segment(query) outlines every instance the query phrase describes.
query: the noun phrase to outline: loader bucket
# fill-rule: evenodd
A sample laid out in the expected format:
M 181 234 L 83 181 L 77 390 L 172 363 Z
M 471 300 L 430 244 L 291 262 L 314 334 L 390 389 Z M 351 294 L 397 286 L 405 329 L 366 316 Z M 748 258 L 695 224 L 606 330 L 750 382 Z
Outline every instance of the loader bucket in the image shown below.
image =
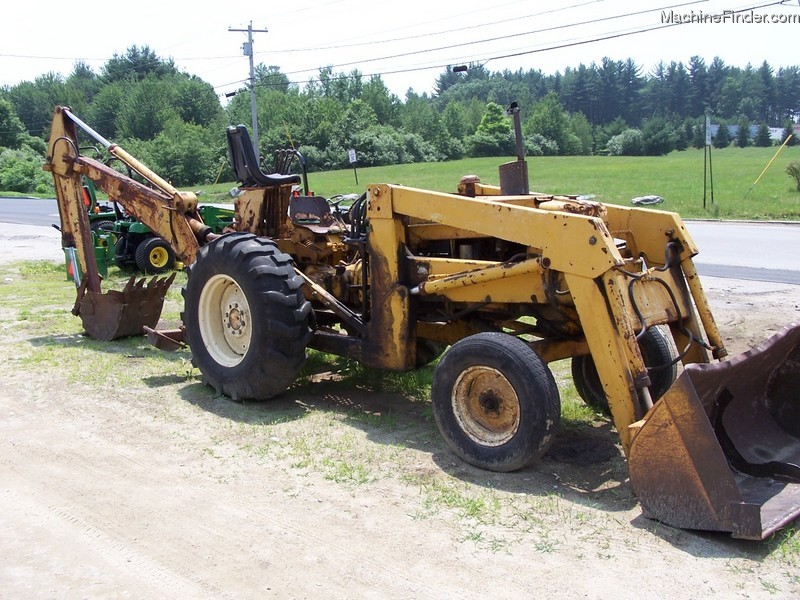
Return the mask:
M 132 276 L 121 291 L 111 290 L 104 294 L 90 291 L 85 294 L 79 303 L 79 312 L 85 331 L 91 338 L 106 341 L 128 336 L 143 335 L 145 327 L 154 328 L 159 320 L 167 290 L 175 278 L 175 273 L 167 277 L 159 279 L 154 276 L 145 286 L 145 279 L 136 280 Z
M 646 516 L 678 528 L 729 532 L 735 538 L 762 540 L 800 515 L 800 325 L 791 325 L 758 347 L 720 363 L 688 365 L 675 383 L 647 414 L 631 445 L 629 456 L 630 481 Z

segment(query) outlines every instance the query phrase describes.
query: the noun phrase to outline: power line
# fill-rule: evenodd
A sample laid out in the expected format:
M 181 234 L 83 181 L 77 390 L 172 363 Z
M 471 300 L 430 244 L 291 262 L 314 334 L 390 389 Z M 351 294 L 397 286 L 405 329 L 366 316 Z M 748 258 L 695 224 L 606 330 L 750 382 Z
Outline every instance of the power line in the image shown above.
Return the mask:
M 687 24 L 686 22 L 674 22 L 619 32 L 612 32 L 593 38 L 551 45 L 541 48 L 486 57 L 471 61 L 485 64 L 491 61 L 522 56 L 571 47 L 600 42 Z M 701 2 L 687 2 L 681 4 L 642 11 L 638 11 L 579 23 L 561 25 L 521 34 L 514 34 L 493 38 L 494 41 L 560 29 L 597 22 L 599 20 L 608 20 L 617 19 L 649 12 L 671 10 Z M 385 57 L 344 63 L 328 66 L 335 68 L 394 58 L 410 56 L 465 46 L 474 45 L 475 42 L 466 42 L 433 49 L 416 51 Z M 422 67 L 399 68 L 361 75 L 367 77 L 398 74 L 429 70 L 437 68 L 446 68 L 459 60 L 446 63 L 440 63 Z M 782 0 L 778 0 L 773 2 L 736 9 L 730 9 L 730 13 L 735 14 L 783 4 Z M 295 75 L 321 69 L 319 67 L 287 72 L 286 75 Z M 298 85 L 306 81 L 292 81 Z M 351 77 L 343 74 L 339 79 Z M 308 81 L 320 81 L 317 79 L 309 79 Z M 699 0 L 703 2 L 708 0 Z
M 676 26 L 689 24 L 682 22 L 673 22 L 630 31 L 613 33 L 588 40 L 575 42 L 566 43 L 546 48 L 519 52 L 496 56 L 486 59 L 485 64 L 489 61 L 515 57 L 552 50 L 609 40 L 636 34 L 649 32 Z M 782 0 L 777 1 L 755 6 L 734 10 L 730 13 L 737 14 L 776 5 L 784 4 Z
M 514 21 L 527 19 L 600 2 L 604 2 L 607 0 L 589 0 L 582 3 L 522 16 L 469 26 L 399 38 L 387 39 L 381 39 L 381 43 L 386 43 L 431 37 L 438 37 L 444 34 L 487 27 Z M 305 47 L 296 49 L 284 50 L 279 49 L 253 53 L 257 54 L 275 54 L 294 53 L 352 48 L 367 45 L 374 45 L 374 41 L 317 47 Z M 38 55 L 0 54 L 0 58 L 13 58 L 37 60 L 45 60 L 107 62 L 109 58 L 73 57 Z M 195 61 L 218 60 L 237 58 L 236 56 L 226 55 L 221 56 L 169 57 L 174 61 Z M 245 29 L 229 29 L 229 31 L 248 31 Z M 327 3 L 330 5 L 340 3 L 335 1 Z M 473 12 L 484 12 L 484 8 Z M 452 20 L 448 17 L 439 20 Z M 220 88 L 230 84 L 221 84 Z M 434 23 L 439 21 L 431 21 L 427 23 Z M 699 0 L 705 2 L 710 0 Z M 510 2 L 514 4 L 518 2 Z
M 505 19 L 468 26 L 408 36 L 400 38 L 380 39 L 381 44 L 399 41 L 406 42 L 410 40 L 432 37 L 438 37 L 450 33 L 458 33 L 469 30 L 489 27 L 510 22 L 519 22 L 519 21 L 581 7 L 607 0 L 589 0 L 581 3 L 522 16 L 517 16 Z M 271 54 L 293 53 L 343 49 L 374 45 L 374 41 L 363 42 L 315 47 L 307 47 L 284 50 L 279 49 L 270 51 Z M 710 0 L 697 0 L 704 3 Z M 450 21 L 450 18 L 440 19 Z M 428 24 L 437 22 L 433 21 Z
M 548 27 L 526 32 L 522 32 L 493 37 L 475 41 L 467 41 L 454 44 L 421 50 L 416 50 L 393 55 L 365 59 L 332 65 L 335 68 L 380 61 L 417 55 L 469 46 L 506 40 L 549 32 L 601 22 L 616 20 L 649 13 L 675 9 L 707 2 L 710 0 L 696 0 L 675 5 L 670 5 L 605 17 Z M 304 69 L 286 72 L 287 75 L 292 75 L 319 70 L 319 66 L 314 68 Z
M 613 16 L 556 26 L 532 31 L 489 38 L 483 40 L 467 42 L 401 54 L 363 60 L 334 66 L 347 66 L 351 64 L 398 58 L 410 55 L 432 52 L 454 48 L 477 43 L 485 43 L 551 31 L 593 23 L 624 18 L 657 11 L 705 3 L 711 0 L 697 0 L 690 2 L 658 8 L 632 12 Z M 485 23 L 422 34 L 401 38 L 381 39 L 381 43 L 386 43 L 431 37 L 439 37 L 444 34 L 488 27 L 513 21 L 518 21 L 581 7 L 607 0 L 589 0 L 589 1 L 527 15 Z M 374 45 L 375 42 L 363 42 L 361 43 L 335 45 L 312 48 L 307 47 L 291 50 L 269 50 L 271 54 L 292 53 L 338 49 L 343 49 L 368 45 Z M 1 57 L 56 60 L 101 61 L 110 59 L 78 57 L 65 57 L 25 55 L 0 54 Z M 174 61 L 189 61 L 212 60 L 235 58 L 231 56 L 211 56 L 209 57 L 170 57 Z M 291 74 L 317 70 L 317 67 L 289 72 Z M 246 32 L 246 29 L 229 29 L 229 31 L 239 31 Z M 224 84 L 217 87 L 223 87 L 228 84 Z M 328 4 L 337 4 L 332 2 Z

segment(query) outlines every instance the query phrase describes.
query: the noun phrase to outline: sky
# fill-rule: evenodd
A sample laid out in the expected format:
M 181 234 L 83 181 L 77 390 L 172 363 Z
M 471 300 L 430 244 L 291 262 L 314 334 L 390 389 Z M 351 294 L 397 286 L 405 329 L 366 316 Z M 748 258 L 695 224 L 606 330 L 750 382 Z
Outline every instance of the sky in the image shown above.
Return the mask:
M 389 89 L 403 99 L 410 88 L 419 94 L 434 93 L 436 79 L 448 65 L 480 64 L 490 71 L 537 69 L 549 74 L 582 64 L 600 63 L 604 56 L 619 61 L 631 58 L 648 74 L 659 61 L 687 61 L 696 54 L 710 63 L 715 56 L 732 66 L 761 65 L 765 60 L 775 69 L 800 64 L 797 41 L 800 30 L 800 0 L 779 2 L 736 0 L 669 1 L 665 0 L 499 0 L 495 2 L 460 0 L 382 2 L 378 0 L 298 0 L 282 3 L 229 0 L 222 2 L 199 1 L 192 3 L 143 0 L 129 4 L 104 1 L 34 0 L 4 4 L 0 26 L 0 86 L 11 86 L 50 72 L 69 75 L 77 61 L 85 61 L 96 73 L 115 54 L 122 55 L 133 45 L 150 47 L 161 58 L 172 58 L 179 69 L 211 83 L 224 103 L 225 94 L 243 88 L 249 76 L 249 60 L 241 51 L 248 33 L 240 31 L 252 24 L 255 64 L 275 65 L 300 87 L 317 76 L 321 67 L 332 66 L 335 73 L 359 71 L 366 77 L 379 73 Z

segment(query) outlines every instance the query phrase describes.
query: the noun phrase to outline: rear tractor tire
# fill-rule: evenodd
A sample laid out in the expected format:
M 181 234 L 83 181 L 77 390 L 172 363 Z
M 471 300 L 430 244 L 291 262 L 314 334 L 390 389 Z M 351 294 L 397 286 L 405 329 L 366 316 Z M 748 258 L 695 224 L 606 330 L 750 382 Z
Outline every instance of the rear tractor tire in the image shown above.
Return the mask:
M 280 251 L 272 241 L 246 233 L 232 233 L 224 236 L 201 248 L 196 260 L 189 270 L 187 286 L 183 289 L 185 307 L 182 317 L 186 330 L 186 339 L 192 351 L 193 363 L 201 372 L 205 383 L 235 400 L 249 399 L 264 400 L 280 394 L 292 384 L 305 361 L 305 350 L 310 337 L 309 318 L 312 308 L 301 292 L 302 279 L 295 273 L 290 256 Z
M 550 446 L 560 426 L 560 398 L 554 378 L 547 364 L 522 340 L 503 333 L 491 332 L 472 335 L 457 342 L 444 355 L 434 371 L 431 394 L 435 421 L 448 446 L 461 458 L 470 464 L 486 470 L 504 472 L 520 469 L 537 460 Z

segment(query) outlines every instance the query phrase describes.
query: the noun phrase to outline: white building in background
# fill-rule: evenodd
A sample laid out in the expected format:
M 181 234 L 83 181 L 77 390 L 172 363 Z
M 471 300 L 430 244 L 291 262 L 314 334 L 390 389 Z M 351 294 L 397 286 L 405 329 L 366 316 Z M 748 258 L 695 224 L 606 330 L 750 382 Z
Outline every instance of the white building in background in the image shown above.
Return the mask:
M 769 127 L 770 135 L 770 139 L 774 142 L 780 143 L 783 137 L 784 127 Z M 731 140 L 734 140 L 738 134 L 738 124 L 729 124 L 727 126 Z M 757 134 L 759 126 L 756 124 L 750 124 L 750 134 L 749 139 L 753 140 Z M 710 126 L 711 136 L 715 137 L 720 125 L 712 123 Z M 794 125 L 795 134 L 800 140 L 800 123 Z
M 782 138 L 784 129 L 779 127 L 770 127 L 770 138 L 775 142 L 780 142 Z M 795 126 L 795 132 L 797 133 L 798 129 L 796 124 Z

